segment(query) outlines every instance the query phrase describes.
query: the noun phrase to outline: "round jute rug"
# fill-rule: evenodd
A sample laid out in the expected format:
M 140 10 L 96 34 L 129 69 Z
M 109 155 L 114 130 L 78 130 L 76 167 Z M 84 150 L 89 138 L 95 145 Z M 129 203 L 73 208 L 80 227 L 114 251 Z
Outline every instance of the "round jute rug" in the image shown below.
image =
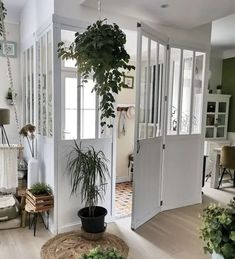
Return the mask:
M 79 259 L 80 256 L 99 246 L 102 249 L 107 249 L 114 248 L 119 251 L 122 256 L 126 258 L 128 254 L 129 249 L 123 240 L 116 236 L 109 233 L 105 232 L 102 238 L 98 240 L 93 241 L 85 239 L 82 235 L 82 231 L 78 231 L 74 232 L 70 232 L 56 235 L 55 237 L 49 240 L 42 246 L 41 251 L 41 259 Z

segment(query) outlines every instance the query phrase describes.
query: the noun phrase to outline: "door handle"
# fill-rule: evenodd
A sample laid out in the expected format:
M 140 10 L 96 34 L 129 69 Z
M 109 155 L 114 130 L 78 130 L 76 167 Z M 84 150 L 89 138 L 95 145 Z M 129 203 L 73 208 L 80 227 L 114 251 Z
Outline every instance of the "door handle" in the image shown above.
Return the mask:
M 140 149 L 140 143 L 138 139 L 137 141 L 137 155 L 139 153 Z

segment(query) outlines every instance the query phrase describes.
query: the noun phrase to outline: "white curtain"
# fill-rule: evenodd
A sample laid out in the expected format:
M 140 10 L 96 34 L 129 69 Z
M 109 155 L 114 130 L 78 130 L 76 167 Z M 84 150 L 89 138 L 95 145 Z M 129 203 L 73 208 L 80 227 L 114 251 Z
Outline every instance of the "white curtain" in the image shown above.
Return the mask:
M 17 162 L 18 148 L 13 146 L 14 147 L 9 147 L 5 145 L 0 145 L 0 190 L 3 189 L 7 189 L 16 188 L 18 185 L 18 179 Z

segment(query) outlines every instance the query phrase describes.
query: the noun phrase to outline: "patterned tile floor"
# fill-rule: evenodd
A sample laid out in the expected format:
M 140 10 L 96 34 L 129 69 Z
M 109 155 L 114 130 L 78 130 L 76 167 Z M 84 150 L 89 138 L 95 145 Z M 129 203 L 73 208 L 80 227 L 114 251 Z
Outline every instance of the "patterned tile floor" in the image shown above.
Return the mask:
M 132 211 L 132 182 L 126 182 L 122 183 L 117 183 L 116 186 L 116 193 L 115 204 L 116 218 L 120 218 L 130 216 Z

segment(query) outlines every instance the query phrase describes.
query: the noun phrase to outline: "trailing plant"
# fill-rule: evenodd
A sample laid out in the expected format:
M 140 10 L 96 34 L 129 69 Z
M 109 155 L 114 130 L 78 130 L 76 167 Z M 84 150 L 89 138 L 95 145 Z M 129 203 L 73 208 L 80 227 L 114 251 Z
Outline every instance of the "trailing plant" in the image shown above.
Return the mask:
M 82 255 L 79 259 L 127 259 L 123 257 L 122 257 L 118 251 L 114 249 L 109 249 L 103 250 L 99 247 L 96 248 L 92 250 L 87 254 Z
M 107 127 L 113 127 L 112 122 L 112 118 L 115 118 L 115 114 L 114 105 L 115 99 L 114 95 L 119 93 L 123 87 L 128 87 L 123 81 L 123 77 L 125 73 L 120 71 L 135 69 L 135 67 L 128 64 L 130 57 L 125 49 L 126 36 L 117 24 L 110 25 L 105 23 L 106 20 L 99 20 L 92 25 L 87 27 L 86 31 L 82 33 L 77 32 L 75 35 L 75 40 L 68 48 L 63 41 L 58 44 L 58 56 L 64 59 L 71 59 L 76 60 L 78 71 L 83 79 L 84 83 L 92 74 L 95 85 L 92 91 L 95 91 L 100 97 L 100 103 L 99 108 L 101 112 L 100 121 L 101 119 L 101 126 L 107 125 Z
M 205 242 L 204 251 L 212 254 L 214 250 L 218 254 L 223 255 L 225 259 L 234 259 L 235 253 L 235 200 L 232 200 L 226 209 L 215 204 L 212 204 L 203 210 L 202 218 L 201 237 Z
M 45 183 L 35 183 L 35 185 L 34 183 L 30 189 L 30 192 L 34 195 L 50 195 L 54 192 L 52 192 L 52 188 L 48 185 Z
M 2 24 L 4 19 L 5 19 L 7 12 L 7 11 L 4 5 L 3 1 L 0 1 L 0 36 L 3 36 L 3 24 Z
M 108 160 L 107 159 L 102 151 L 95 151 L 94 147 L 89 147 L 83 150 L 79 147 L 76 141 L 74 141 L 74 145 L 72 151 L 69 153 L 67 167 L 71 182 L 72 187 L 71 194 L 76 194 L 80 189 L 81 197 L 81 201 L 85 203 L 85 206 L 89 207 L 89 217 L 94 215 L 95 206 L 97 206 L 99 199 L 103 200 L 106 192 L 106 180 L 109 175 L 107 164 Z

